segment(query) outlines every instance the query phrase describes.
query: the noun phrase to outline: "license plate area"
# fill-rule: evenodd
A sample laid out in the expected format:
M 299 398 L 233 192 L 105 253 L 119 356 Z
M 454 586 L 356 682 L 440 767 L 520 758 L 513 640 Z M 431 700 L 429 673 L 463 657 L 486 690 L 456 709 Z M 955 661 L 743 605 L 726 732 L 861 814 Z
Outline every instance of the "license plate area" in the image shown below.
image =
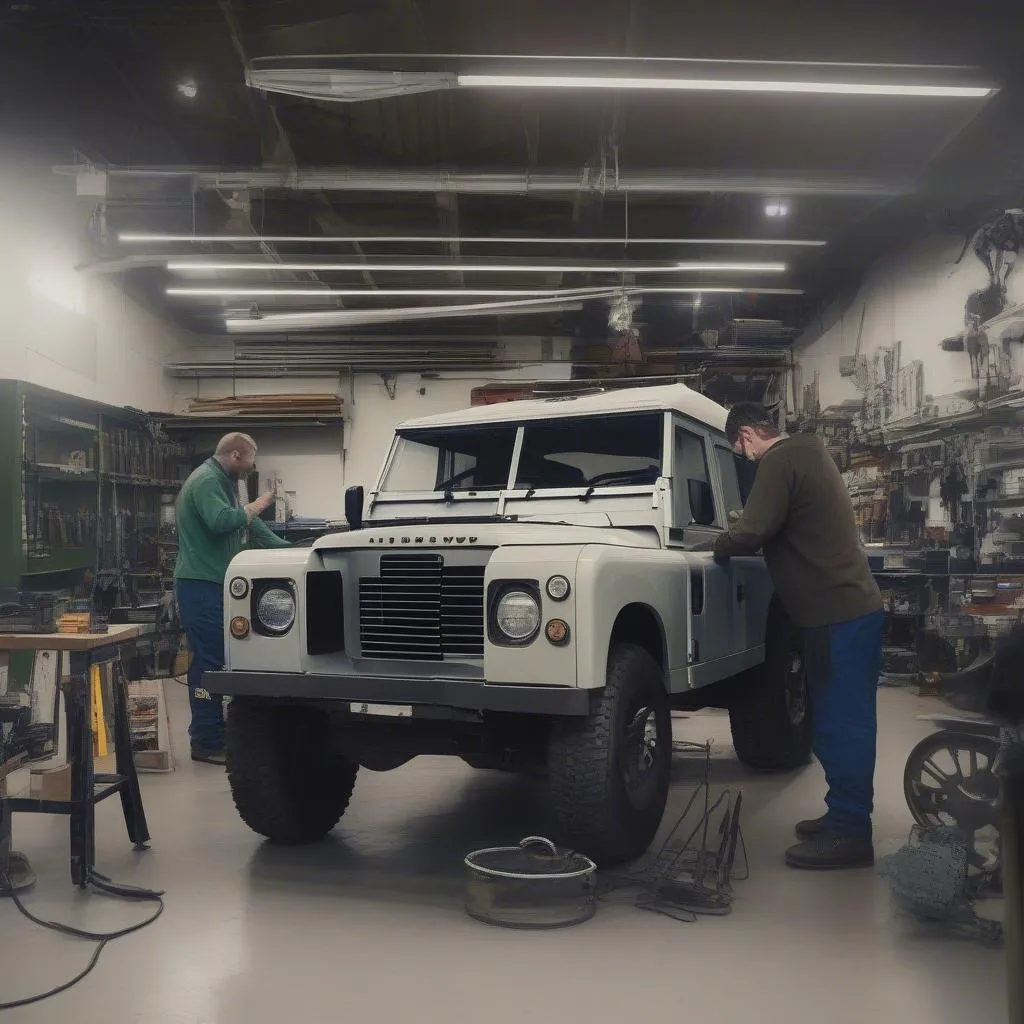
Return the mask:
M 360 716 L 398 718 L 411 718 L 413 709 L 411 705 L 384 704 L 360 702 L 350 702 L 349 709 L 351 714 Z

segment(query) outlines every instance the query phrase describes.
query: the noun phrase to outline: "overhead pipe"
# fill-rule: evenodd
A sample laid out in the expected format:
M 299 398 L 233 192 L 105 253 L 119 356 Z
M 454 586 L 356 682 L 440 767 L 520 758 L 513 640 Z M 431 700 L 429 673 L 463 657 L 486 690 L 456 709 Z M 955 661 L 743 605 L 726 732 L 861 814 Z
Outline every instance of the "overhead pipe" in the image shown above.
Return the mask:
M 293 330 L 298 331 L 368 325 L 382 323 L 400 323 L 439 319 L 457 319 L 477 316 L 526 315 L 582 310 L 584 297 L 573 297 L 566 299 L 552 299 L 548 298 L 452 305 L 408 307 L 384 309 L 328 310 L 309 312 L 273 314 L 252 318 L 247 317 L 227 318 L 225 324 L 228 332 L 234 334 L 249 334 Z M 610 289 L 605 293 L 596 293 L 586 297 L 585 301 L 614 295 L 618 290 Z
M 159 168 L 76 165 L 55 166 L 55 173 L 76 176 L 79 195 L 106 196 L 110 179 L 189 179 L 194 190 L 279 189 L 293 191 L 352 191 L 410 193 L 450 193 L 484 195 L 546 195 L 592 193 L 603 195 L 636 194 L 697 194 L 720 193 L 799 196 L 814 195 L 856 198 L 902 197 L 915 191 L 911 180 L 860 178 L 831 173 L 799 175 L 775 174 L 745 174 L 667 169 L 609 172 L 588 166 L 578 171 L 511 171 L 497 172 L 436 169 L 404 170 L 349 167 L 223 170 L 207 168 Z

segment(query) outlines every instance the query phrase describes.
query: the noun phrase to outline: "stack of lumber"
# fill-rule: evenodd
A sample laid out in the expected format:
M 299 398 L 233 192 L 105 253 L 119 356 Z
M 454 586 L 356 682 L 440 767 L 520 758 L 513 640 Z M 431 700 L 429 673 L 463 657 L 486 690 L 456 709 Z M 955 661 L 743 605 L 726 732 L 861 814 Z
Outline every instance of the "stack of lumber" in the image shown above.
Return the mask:
M 230 397 L 211 399 L 192 399 L 188 409 L 191 415 L 222 418 L 226 416 L 244 420 L 249 418 L 260 419 L 269 417 L 284 418 L 290 417 L 305 418 L 320 416 L 341 416 L 341 400 L 337 395 L 325 394 L 273 394 Z

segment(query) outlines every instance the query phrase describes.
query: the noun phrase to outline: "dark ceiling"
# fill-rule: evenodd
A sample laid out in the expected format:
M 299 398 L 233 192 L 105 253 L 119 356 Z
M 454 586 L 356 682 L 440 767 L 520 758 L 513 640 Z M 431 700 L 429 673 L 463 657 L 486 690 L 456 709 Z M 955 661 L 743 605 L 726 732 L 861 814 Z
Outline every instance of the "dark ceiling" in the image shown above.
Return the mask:
M 114 167 L 315 168 L 589 174 L 658 171 L 899 183 L 906 195 L 858 197 L 812 194 L 790 197 L 790 216 L 769 221 L 764 214 L 765 194 L 723 188 L 677 194 L 622 194 L 594 187 L 555 195 L 465 194 L 424 191 L 198 187 L 191 178 L 116 178 L 92 239 L 97 260 L 227 253 L 260 258 L 255 246 L 119 246 L 118 231 L 566 236 L 636 236 L 814 238 L 829 242 L 816 249 L 698 247 L 549 246 L 511 251 L 466 246 L 275 246 L 266 259 L 517 257 L 551 260 L 785 259 L 785 280 L 752 280 L 805 290 L 804 296 L 746 295 L 708 298 L 703 316 L 778 319 L 795 329 L 855 280 L 868 261 L 913 233 L 932 228 L 966 231 L 991 210 L 1024 204 L 1023 16 L 1007 4 L 887 3 L 637 0 L 232 0 L 185 2 L 89 0 L 0 0 L 0 75 L 9 101 L 0 113 L 0 130 L 56 163 L 89 161 Z M 866 100 L 852 97 L 451 91 L 346 104 L 259 93 L 245 86 L 245 65 L 255 57 L 344 53 L 550 54 L 975 65 L 1002 90 L 986 104 L 910 99 Z M 695 325 L 677 302 L 651 299 L 646 344 L 677 344 Z M 261 275 L 259 283 L 381 287 L 381 275 L 353 272 Z M 488 287 L 577 286 L 612 281 L 606 274 L 487 276 Z M 556 325 L 563 333 L 602 332 L 590 310 L 584 316 L 511 320 L 513 334 Z M 228 303 L 173 303 L 174 313 L 205 332 L 216 332 Z M 458 287 L 467 276 L 386 273 L 387 287 Z M 131 285 L 161 294 L 169 278 L 160 266 L 132 269 Z M 474 332 L 511 328 L 483 318 L 460 326 Z M 174 87 L 194 79 L 198 95 L 186 100 Z M 709 272 L 693 280 L 704 285 L 727 283 Z M 295 299 L 275 302 L 283 309 L 305 308 Z

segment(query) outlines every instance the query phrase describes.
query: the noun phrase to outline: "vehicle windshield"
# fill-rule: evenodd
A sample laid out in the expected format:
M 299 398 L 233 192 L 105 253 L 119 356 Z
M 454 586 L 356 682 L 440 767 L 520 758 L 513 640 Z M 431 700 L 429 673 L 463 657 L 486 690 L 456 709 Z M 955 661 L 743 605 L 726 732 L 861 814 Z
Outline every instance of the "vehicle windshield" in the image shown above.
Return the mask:
M 522 451 L 517 468 L 515 486 L 519 488 L 540 489 L 636 485 L 653 485 L 661 473 L 664 419 L 661 413 L 653 413 L 543 421 L 525 424 Z
M 524 424 L 522 448 L 513 479 L 513 488 L 531 490 L 653 485 L 661 473 L 664 415 L 657 412 L 537 421 Z M 446 492 L 457 493 L 504 490 L 509 485 L 518 427 L 514 425 L 482 425 L 467 428 L 417 429 L 401 433 L 380 490 L 384 493 Z
M 479 427 L 468 428 L 412 431 L 400 435 L 392 460 L 382 484 L 383 492 L 427 492 L 501 490 L 508 484 L 517 430 L 516 426 L 500 426 L 486 429 Z

